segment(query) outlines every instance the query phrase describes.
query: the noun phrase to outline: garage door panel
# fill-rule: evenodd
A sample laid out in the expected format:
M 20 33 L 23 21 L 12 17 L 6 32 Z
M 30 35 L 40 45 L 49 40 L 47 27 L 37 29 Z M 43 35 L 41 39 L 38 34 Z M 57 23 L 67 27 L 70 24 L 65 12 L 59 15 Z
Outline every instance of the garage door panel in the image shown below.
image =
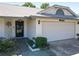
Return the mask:
M 42 22 L 42 30 L 43 36 L 47 37 L 48 39 L 48 41 L 52 41 L 59 40 L 63 39 L 74 38 L 74 23 L 69 23 L 65 22 L 67 23 L 63 22 Z

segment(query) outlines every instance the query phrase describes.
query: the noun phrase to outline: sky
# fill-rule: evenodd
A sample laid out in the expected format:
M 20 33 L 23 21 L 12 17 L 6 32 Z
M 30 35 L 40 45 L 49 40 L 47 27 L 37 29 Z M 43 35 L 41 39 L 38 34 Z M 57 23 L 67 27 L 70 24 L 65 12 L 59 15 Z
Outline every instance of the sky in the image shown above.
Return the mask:
M 50 7 L 51 6 L 55 4 L 59 5 L 66 6 L 70 7 L 76 14 L 79 14 L 79 2 L 49 2 Z M 7 4 L 9 4 L 21 6 L 21 5 L 25 3 L 23 2 L 7 2 Z M 40 2 L 32 2 L 37 8 L 41 8 L 40 7 L 42 3 Z

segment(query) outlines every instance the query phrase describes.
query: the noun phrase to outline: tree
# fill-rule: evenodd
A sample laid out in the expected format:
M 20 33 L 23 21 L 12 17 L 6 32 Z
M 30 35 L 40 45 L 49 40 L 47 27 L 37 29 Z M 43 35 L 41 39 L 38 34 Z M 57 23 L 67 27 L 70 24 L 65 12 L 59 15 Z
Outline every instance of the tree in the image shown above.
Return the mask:
M 21 6 L 30 7 L 34 8 L 37 7 L 30 2 L 26 2 Z
M 48 7 L 49 7 L 49 3 L 42 3 L 42 6 L 41 4 L 40 8 L 45 9 Z

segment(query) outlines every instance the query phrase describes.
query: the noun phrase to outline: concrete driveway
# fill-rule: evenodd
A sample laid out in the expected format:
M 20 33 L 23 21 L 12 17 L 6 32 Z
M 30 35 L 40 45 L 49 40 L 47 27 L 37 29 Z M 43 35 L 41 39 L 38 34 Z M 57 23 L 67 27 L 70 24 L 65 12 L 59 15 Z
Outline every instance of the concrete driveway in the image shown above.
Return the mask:
M 50 50 L 56 54 L 58 56 L 67 56 L 74 55 L 79 53 L 79 40 L 77 39 L 66 39 L 64 40 L 56 41 L 50 42 Z

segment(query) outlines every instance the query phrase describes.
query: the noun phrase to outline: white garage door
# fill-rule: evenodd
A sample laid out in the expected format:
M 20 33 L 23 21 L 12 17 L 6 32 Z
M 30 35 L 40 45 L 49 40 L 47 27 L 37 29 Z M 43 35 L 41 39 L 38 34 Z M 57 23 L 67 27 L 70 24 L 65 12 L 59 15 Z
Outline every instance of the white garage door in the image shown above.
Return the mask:
M 43 36 L 48 38 L 48 41 L 52 41 L 65 39 L 74 38 L 75 34 L 74 30 L 74 26 L 75 24 L 74 23 L 60 22 L 42 22 L 42 32 Z

